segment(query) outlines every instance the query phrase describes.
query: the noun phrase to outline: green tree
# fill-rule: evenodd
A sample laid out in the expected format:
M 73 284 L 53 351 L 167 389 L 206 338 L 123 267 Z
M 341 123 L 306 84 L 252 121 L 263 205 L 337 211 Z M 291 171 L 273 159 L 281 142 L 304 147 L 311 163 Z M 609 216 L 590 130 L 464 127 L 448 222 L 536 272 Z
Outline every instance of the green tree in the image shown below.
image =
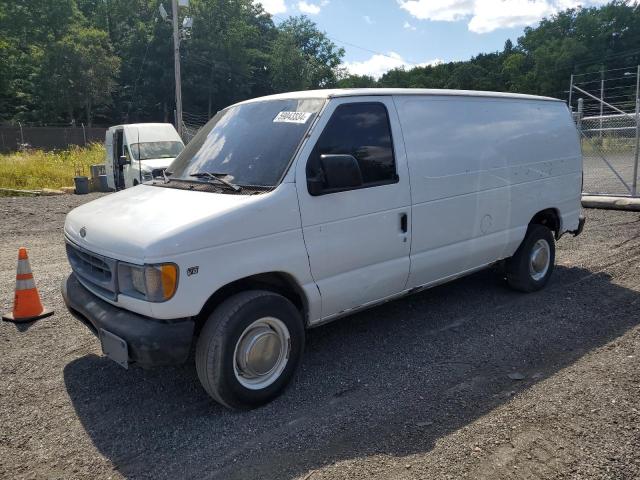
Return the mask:
M 184 95 L 187 108 L 202 112 L 202 104 L 206 104 L 206 114 L 210 117 L 218 110 L 230 104 L 249 97 L 270 93 L 268 70 L 269 60 L 268 47 L 278 34 L 270 16 L 266 15 L 260 6 L 256 6 L 249 0 L 193 0 L 188 13 L 195 18 L 191 37 L 183 43 L 184 59 L 184 73 L 183 77 Z
M 522 53 L 506 53 L 505 49 L 505 56 L 502 65 L 502 73 L 505 83 L 506 90 L 513 92 L 524 91 L 530 91 L 529 78 L 530 78 L 527 74 L 530 69 L 527 63 L 527 57 Z
M 303 52 L 297 48 L 296 40 L 292 35 L 282 32 L 278 36 L 272 45 L 269 65 L 270 79 L 273 90 L 277 93 L 289 91 L 296 91 L 312 88 L 311 80 L 312 60 L 305 56 Z
M 125 123 L 136 121 L 173 121 L 174 95 L 173 50 L 171 25 L 161 20 L 158 8 L 159 0 L 76 0 L 79 9 L 88 23 L 95 28 L 107 32 L 114 52 L 121 60 L 121 64 L 117 87 L 112 94 L 112 101 L 108 109 L 104 113 L 111 122 Z
M 446 88 L 457 89 L 464 89 L 469 90 L 473 89 L 478 90 L 490 90 L 491 88 L 489 83 L 487 70 L 474 63 L 468 62 L 463 62 L 456 67 L 452 73 L 446 85 Z
M 181 21 L 186 14 L 195 18 L 191 36 L 181 44 L 184 111 L 204 120 L 221 108 L 243 99 L 282 91 L 335 87 L 462 88 L 520 92 L 559 96 L 564 94 L 569 74 L 597 72 L 601 69 L 618 68 L 640 64 L 640 5 L 618 0 L 600 7 L 569 9 L 542 21 L 538 26 L 527 28 L 517 42 L 507 40 L 502 51 L 477 55 L 467 61 L 388 71 L 377 81 L 371 77 L 350 75 L 340 66 L 344 53 L 306 16 L 290 18 L 276 27 L 271 16 L 251 0 L 191 0 L 189 8 L 180 8 Z M 170 26 L 159 18 L 157 0 L 0 0 L 0 121 L 58 122 L 79 119 L 88 122 L 172 121 L 175 104 L 172 30 Z
M 30 121 L 43 120 L 40 115 L 39 106 L 35 100 L 36 80 L 41 70 L 40 60 L 44 51 L 54 42 L 60 39 L 75 25 L 83 19 L 74 0 L 0 0 L 0 120 L 15 120 Z
M 357 75 L 349 74 L 345 72 L 341 72 L 338 79 L 336 87 L 341 88 L 375 88 L 377 84 L 376 80 L 372 76 L 364 75 Z
M 614 1 L 601 7 L 569 9 L 541 21 L 537 27 L 527 27 L 515 46 L 510 40 L 505 41 L 504 51 L 479 55 L 464 62 L 452 62 L 431 67 L 419 67 L 408 70 L 399 69 L 388 72 L 376 83 L 380 86 L 399 87 L 455 88 L 520 92 L 556 96 L 564 96 L 570 73 L 590 73 L 605 69 L 620 68 L 640 63 L 640 4 L 621 1 Z
M 297 83 L 303 88 L 329 88 L 335 86 L 337 82 L 338 68 L 345 53 L 343 48 L 339 48 L 322 32 L 317 28 L 315 23 L 305 16 L 290 17 L 279 25 L 280 36 L 286 37 L 277 40 L 272 51 L 271 78 L 283 80 L 289 75 L 300 77 L 299 72 L 289 70 L 289 66 L 298 65 L 302 57 L 306 63 L 303 73 L 303 78 L 295 79 L 293 83 Z M 284 54 L 292 57 L 288 60 L 276 57 Z
M 52 115 L 63 110 L 68 111 L 69 120 L 74 121 L 76 112 L 83 111 L 88 126 L 92 126 L 94 106 L 101 104 L 108 104 L 111 100 L 111 95 L 116 85 L 116 80 L 121 60 L 113 54 L 106 32 L 91 28 L 76 28 L 54 43 L 42 55 L 40 76 L 38 82 L 38 100 Z
M 504 49 L 504 54 L 507 55 L 511 54 L 511 53 L 513 50 L 513 44 L 511 40 L 509 39 L 508 38 L 505 42 Z

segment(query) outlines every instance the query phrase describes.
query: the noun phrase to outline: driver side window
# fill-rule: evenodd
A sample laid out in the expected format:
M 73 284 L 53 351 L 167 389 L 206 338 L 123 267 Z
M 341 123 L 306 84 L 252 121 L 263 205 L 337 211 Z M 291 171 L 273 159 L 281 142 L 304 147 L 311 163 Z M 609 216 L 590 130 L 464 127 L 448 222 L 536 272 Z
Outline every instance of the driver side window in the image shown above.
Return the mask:
M 356 159 L 362 178 L 362 185 L 355 188 L 365 188 L 398 182 L 389 119 L 386 107 L 381 103 L 372 102 L 343 104 L 337 107 L 319 138 L 307 162 L 306 171 L 307 179 L 323 182 L 328 194 L 331 190 L 331 185 L 327 184 L 327 172 L 324 172 L 321 160 L 321 155 L 351 155 Z

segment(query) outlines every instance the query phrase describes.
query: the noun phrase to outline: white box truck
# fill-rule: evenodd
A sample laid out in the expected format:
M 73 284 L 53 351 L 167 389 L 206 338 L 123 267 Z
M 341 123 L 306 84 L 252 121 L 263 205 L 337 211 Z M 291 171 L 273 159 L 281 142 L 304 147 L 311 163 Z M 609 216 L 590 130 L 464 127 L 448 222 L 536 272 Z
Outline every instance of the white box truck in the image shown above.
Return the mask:
M 302 357 L 306 330 L 366 308 L 452 280 L 501 262 L 507 284 L 520 291 L 532 292 L 545 287 L 554 269 L 555 243 L 564 233 L 580 234 L 584 221 L 581 212 L 582 157 L 577 132 L 566 104 L 556 99 L 506 93 L 401 89 L 356 89 L 295 92 L 245 101 L 218 112 L 170 166 L 169 180 L 158 180 L 87 203 L 67 214 L 64 231 L 72 273 L 62 286 L 65 303 L 98 336 L 105 354 L 125 367 L 132 363 L 148 366 L 184 362 L 195 345 L 197 375 L 205 389 L 216 400 L 231 408 L 250 408 L 269 402 L 287 386 Z
M 140 123 L 114 126 L 109 128 L 105 135 L 105 147 L 106 151 L 105 166 L 108 187 L 112 190 L 120 190 L 131 187 L 150 180 L 155 177 L 162 177 L 162 172 L 184 148 L 184 144 L 173 125 L 166 123 Z

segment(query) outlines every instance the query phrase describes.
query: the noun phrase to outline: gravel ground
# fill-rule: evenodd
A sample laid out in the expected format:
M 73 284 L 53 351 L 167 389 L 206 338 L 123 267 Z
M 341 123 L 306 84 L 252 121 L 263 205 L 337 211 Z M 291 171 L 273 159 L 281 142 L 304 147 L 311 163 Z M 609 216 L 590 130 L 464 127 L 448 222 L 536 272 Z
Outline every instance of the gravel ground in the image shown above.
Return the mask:
M 23 327 L 0 322 L 0 478 L 254 478 L 343 479 L 484 478 L 640 478 L 640 314 L 640 217 L 639 213 L 588 210 L 585 232 L 576 239 L 567 236 L 559 242 L 558 267 L 545 291 L 527 295 L 510 291 L 493 271 L 485 271 L 311 331 L 303 364 L 291 388 L 272 404 L 252 412 L 229 412 L 209 399 L 199 385 L 193 364 L 146 371 L 135 367 L 126 371 L 101 356 L 97 339 L 64 310 L 58 288 L 69 269 L 65 259 L 62 233 L 63 215 L 75 206 L 96 196 L 82 197 L 0 198 L 0 297 L 2 311 L 8 310 L 12 299 L 18 246 L 27 245 L 43 303 L 57 311 L 53 317 Z

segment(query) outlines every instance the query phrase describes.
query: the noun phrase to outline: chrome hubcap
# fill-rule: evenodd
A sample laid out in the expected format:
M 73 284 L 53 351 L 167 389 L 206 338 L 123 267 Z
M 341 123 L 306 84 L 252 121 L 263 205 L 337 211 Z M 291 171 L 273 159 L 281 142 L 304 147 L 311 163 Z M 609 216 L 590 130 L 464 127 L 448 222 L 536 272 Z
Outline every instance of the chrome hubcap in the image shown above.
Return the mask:
M 244 330 L 235 347 L 234 356 L 234 371 L 236 378 L 244 387 L 255 390 L 266 388 L 277 380 L 286 366 L 290 351 L 290 336 L 287 327 L 281 320 L 271 317 L 266 317 L 255 321 Z
M 531 251 L 529 266 L 529 271 L 532 278 L 537 281 L 543 278 L 546 274 L 549 268 L 551 255 L 550 247 L 547 241 L 543 239 L 539 239 L 534 245 Z

